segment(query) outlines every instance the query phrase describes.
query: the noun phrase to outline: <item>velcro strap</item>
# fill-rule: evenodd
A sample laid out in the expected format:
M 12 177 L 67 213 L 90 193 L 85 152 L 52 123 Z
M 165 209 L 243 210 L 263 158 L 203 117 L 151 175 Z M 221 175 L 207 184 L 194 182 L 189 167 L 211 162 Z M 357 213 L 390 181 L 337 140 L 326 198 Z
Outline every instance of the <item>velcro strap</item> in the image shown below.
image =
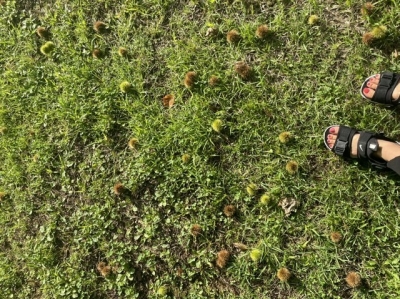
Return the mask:
M 392 80 L 392 84 L 390 88 L 388 90 L 386 96 L 386 103 L 391 105 L 395 105 L 399 103 L 400 95 L 397 99 L 393 100 L 392 96 L 395 89 L 400 81 L 400 75 L 398 74 L 394 74 L 394 76 Z
M 389 88 L 391 85 L 392 81 L 394 77 L 394 74 L 391 72 L 385 72 L 383 73 L 382 73 L 380 78 L 379 85 L 383 87 Z
M 367 153 L 368 153 L 367 145 L 369 140 L 375 135 L 369 132 L 361 132 L 360 135 L 357 146 L 357 154 L 358 158 L 367 159 L 368 157 Z
M 392 102 L 390 90 L 390 88 L 393 84 L 394 74 L 393 72 L 383 72 L 380 77 L 380 80 L 376 89 L 373 97 L 373 101 L 378 102 L 384 104 L 391 104 Z
M 351 140 L 354 135 L 356 131 L 353 129 L 349 127 L 345 126 L 340 126 L 336 142 L 335 143 L 333 149 L 334 153 L 340 156 L 341 156 L 345 155 L 349 153 L 349 150 L 348 141 Z

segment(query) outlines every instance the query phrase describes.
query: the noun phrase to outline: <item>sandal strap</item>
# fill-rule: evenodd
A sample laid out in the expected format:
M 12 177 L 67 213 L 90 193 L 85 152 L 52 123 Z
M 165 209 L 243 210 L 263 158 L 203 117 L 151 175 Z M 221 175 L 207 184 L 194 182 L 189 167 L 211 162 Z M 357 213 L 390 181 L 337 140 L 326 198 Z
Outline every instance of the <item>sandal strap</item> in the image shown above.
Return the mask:
M 387 103 L 392 105 L 396 105 L 399 104 L 400 96 L 395 100 L 392 99 L 393 93 L 395 89 L 400 81 L 400 74 L 394 74 L 394 81 L 392 85 L 389 89 L 387 95 Z
M 387 167 L 392 170 L 396 172 L 396 173 L 400 175 L 400 156 L 397 157 L 391 160 L 387 163 Z
M 357 154 L 358 158 L 363 159 L 368 159 L 372 153 L 377 151 L 379 147 L 379 146 L 378 142 L 376 138 L 377 134 L 372 132 L 364 131 L 365 132 L 360 132 L 360 135 L 357 146 Z
M 379 143 L 377 138 L 388 141 L 395 142 L 393 139 L 386 137 L 381 133 L 365 132 L 360 132 L 360 137 L 358 143 L 358 150 L 357 155 L 360 160 L 369 161 L 371 165 L 379 169 L 386 169 L 388 168 L 400 175 L 400 156 L 396 157 L 388 162 L 380 158 L 372 156 L 379 148 Z

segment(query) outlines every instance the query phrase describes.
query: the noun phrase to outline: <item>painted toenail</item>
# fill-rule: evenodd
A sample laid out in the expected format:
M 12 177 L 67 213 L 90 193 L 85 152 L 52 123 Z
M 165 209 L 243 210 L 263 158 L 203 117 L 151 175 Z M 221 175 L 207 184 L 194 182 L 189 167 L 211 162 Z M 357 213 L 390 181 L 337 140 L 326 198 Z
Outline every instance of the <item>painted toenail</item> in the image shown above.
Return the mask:
M 369 88 L 364 88 L 363 91 L 365 93 L 369 93 Z
M 329 132 L 332 133 L 336 132 L 335 131 L 335 128 L 330 128 Z
M 368 81 L 367 86 L 370 87 L 370 82 L 369 83 Z

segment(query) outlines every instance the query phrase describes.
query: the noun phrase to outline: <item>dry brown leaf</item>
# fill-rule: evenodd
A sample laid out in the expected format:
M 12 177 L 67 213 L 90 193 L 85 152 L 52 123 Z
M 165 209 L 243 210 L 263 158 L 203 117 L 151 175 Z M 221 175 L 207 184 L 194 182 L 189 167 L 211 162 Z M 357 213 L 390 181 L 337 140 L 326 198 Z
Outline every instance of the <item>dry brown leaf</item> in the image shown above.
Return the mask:
M 208 28 L 205 34 L 205 36 L 213 36 L 217 35 L 218 31 L 218 29 L 216 28 L 211 27 L 209 28 Z
M 244 243 L 236 242 L 238 243 L 233 243 L 233 245 L 234 247 L 243 251 L 247 250 L 248 249 L 247 245 L 243 244 Z
M 284 211 L 286 216 L 289 216 L 292 212 L 296 212 L 299 205 L 299 202 L 292 198 L 284 198 L 284 199 L 280 201 L 278 205 L 281 206 Z

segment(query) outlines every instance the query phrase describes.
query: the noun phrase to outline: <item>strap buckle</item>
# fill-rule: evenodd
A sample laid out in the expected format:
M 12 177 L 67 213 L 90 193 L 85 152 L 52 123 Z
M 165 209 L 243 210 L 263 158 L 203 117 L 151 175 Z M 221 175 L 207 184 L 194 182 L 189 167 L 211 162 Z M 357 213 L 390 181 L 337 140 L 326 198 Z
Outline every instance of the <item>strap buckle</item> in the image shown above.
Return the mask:
M 369 149 L 373 151 L 374 152 L 378 151 L 379 147 L 379 146 L 378 142 L 371 141 L 369 144 Z
M 347 141 L 337 140 L 337 141 L 334 148 L 334 153 L 338 155 L 343 156 L 344 153 L 346 149 L 348 143 Z

